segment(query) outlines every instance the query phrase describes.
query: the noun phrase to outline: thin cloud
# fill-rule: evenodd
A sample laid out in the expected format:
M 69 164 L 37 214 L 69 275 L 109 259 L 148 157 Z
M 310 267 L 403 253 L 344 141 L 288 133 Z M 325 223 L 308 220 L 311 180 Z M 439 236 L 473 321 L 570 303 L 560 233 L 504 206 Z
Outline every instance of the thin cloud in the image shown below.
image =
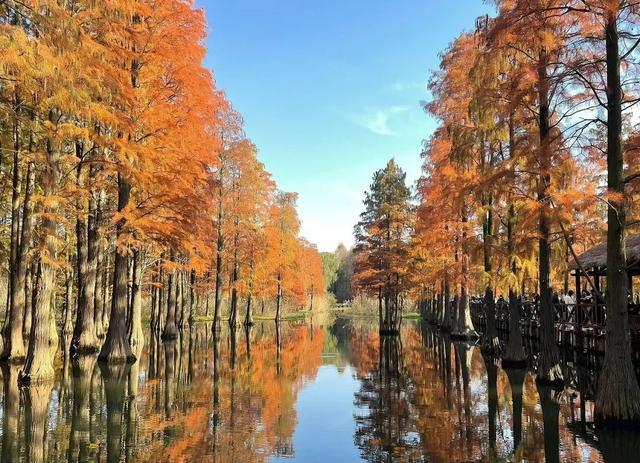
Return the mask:
M 368 110 L 361 114 L 352 114 L 349 118 L 356 124 L 377 135 L 390 136 L 396 135 L 396 133 L 391 129 L 390 124 L 393 118 L 409 110 L 409 108 L 405 106 L 392 106 L 387 108 L 372 109 Z
M 400 93 L 417 90 L 427 90 L 427 85 L 423 82 L 408 82 L 400 80 L 397 80 L 388 87 L 395 92 Z

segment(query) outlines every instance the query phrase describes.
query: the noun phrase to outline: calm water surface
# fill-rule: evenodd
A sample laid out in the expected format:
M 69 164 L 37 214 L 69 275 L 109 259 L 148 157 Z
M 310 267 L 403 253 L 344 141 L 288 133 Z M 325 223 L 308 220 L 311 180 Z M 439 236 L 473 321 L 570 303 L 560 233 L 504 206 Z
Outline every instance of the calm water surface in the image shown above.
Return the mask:
M 59 356 L 56 382 L 19 390 L 16 380 L 19 367 L 2 366 L 1 462 L 147 462 L 213 461 L 218 462 L 471 462 L 475 461 L 498 462 L 619 462 L 640 461 L 640 440 L 634 433 L 596 434 L 592 425 L 593 370 L 599 361 L 573 354 L 564 360 L 571 386 L 561 392 L 537 387 L 529 370 L 503 370 L 498 361 L 482 355 L 477 347 L 452 341 L 426 325 L 406 323 L 399 338 L 379 338 L 375 322 L 340 319 L 302 324 L 259 323 L 250 330 L 222 331 L 215 340 L 205 323 L 185 330 L 176 342 L 163 342 L 148 333 L 140 361 L 131 366 L 105 367 L 90 357 L 77 361 Z M 535 348 L 530 361 L 535 364 Z

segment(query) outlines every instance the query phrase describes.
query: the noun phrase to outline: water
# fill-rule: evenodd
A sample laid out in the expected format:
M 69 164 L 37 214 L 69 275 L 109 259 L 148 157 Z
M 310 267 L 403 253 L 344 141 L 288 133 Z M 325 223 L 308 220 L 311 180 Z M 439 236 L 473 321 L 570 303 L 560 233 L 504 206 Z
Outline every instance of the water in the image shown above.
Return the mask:
M 16 382 L 18 367 L 2 367 L 1 462 L 56 462 L 69 461 L 144 462 L 214 461 L 219 462 L 470 462 L 475 461 L 498 462 L 624 462 L 640 460 L 640 439 L 633 433 L 597 434 L 591 422 L 593 414 L 591 368 L 597 368 L 597 359 L 575 357 L 564 360 L 567 376 L 576 376 L 563 392 L 536 387 L 533 373 L 523 370 L 504 371 L 498 362 L 483 356 L 477 347 L 452 341 L 426 325 L 405 323 L 400 337 L 380 339 L 374 321 L 340 319 L 333 321 L 288 324 L 260 323 L 249 331 L 239 329 L 235 335 L 224 329 L 215 341 L 205 323 L 184 331 L 178 341 L 165 343 L 148 335 L 140 361 L 131 366 L 105 367 L 90 357 L 77 362 L 59 356 L 56 382 L 19 390 Z M 521 410 L 521 420 L 514 419 L 514 405 Z

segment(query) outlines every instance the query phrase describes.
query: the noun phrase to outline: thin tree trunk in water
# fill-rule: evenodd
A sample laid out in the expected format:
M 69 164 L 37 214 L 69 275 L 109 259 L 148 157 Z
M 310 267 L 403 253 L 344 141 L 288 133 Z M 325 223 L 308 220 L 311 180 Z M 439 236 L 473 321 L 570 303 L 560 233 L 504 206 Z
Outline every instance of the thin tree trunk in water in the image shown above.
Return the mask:
M 238 266 L 237 262 L 234 262 L 232 277 L 232 282 L 231 299 L 229 319 L 229 326 L 234 328 L 237 324 L 237 316 L 238 294 L 236 286 L 238 279 Z
M 76 220 L 76 240 L 77 248 L 76 252 L 77 260 L 77 298 L 76 319 L 71 346 L 71 352 L 73 356 L 98 352 L 98 340 L 95 333 L 93 306 L 87 299 L 88 293 L 87 289 L 88 281 L 88 266 L 87 219 L 88 215 L 87 200 L 82 200 L 78 205 L 78 216 Z M 77 184 L 80 189 L 84 186 L 83 164 L 79 163 L 77 170 Z M 84 147 L 78 142 L 76 148 L 76 154 L 82 160 Z
M 244 325 L 248 327 L 253 325 L 254 324 L 253 320 L 252 311 L 252 295 L 250 292 L 247 297 L 246 313 L 244 323 Z
M 23 323 L 23 338 L 27 339 L 30 333 L 31 325 L 31 320 L 33 301 L 35 273 L 38 264 L 32 263 L 26 276 L 25 283 L 25 301 Z
M 216 262 L 215 294 L 214 305 L 214 321 L 212 327 L 213 331 L 220 325 L 221 298 L 221 288 L 223 275 L 222 274 L 222 255 L 224 251 L 224 238 L 222 230 L 223 215 L 222 198 L 222 186 L 219 187 L 219 205 L 218 216 L 217 239 Z
M 505 354 L 503 358 L 503 367 L 513 367 L 526 365 L 526 356 L 524 351 L 520 326 L 520 304 L 517 299 L 515 291 L 517 280 L 517 270 L 516 263 L 514 259 L 515 251 L 515 238 L 516 216 L 515 206 L 511 203 L 508 210 L 507 229 L 507 254 L 510 261 L 510 265 L 511 275 L 514 281 L 510 282 L 509 297 L 509 336 Z M 512 135 L 510 131 L 510 147 L 512 144 Z
M 498 353 L 500 349 L 500 342 L 497 331 L 496 322 L 496 305 L 493 292 L 490 286 L 485 287 L 485 294 L 483 302 L 487 315 L 486 320 L 487 326 L 485 338 L 482 348 L 485 351 L 491 353 Z
M 31 197 L 35 173 L 35 167 L 33 162 L 28 163 L 24 188 L 25 194 L 23 207 L 22 224 L 18 246 L 16 252 L 12 275 L 10 306 L 8 324 L 6 328 L 3 349 L 0 359 L 15 362 L 19 362 L 25 359 L 25 353 L 23 332 L 24 318 L 26 303 L 26 281 L 29 270 L 28 259 L 28 253 L 31 243 L 31 237 L 33 225 Z
M 68 271 L 66 276 L 65 289 L 64 311 L 63 318 L 63 328 L 62 330 L 63 336 L 69 334 L 73 332 L 72 314 L 73 294 L 72 296 L 73 284 L 73 271 Z
M 98 205 L 94 190 L 92 180 L 91 184 L 87 222 L 87 238 L 86 242 L 87 248 L 85 282 L 82 292 L 83 304 L 86 304 L 82 320 L 84 327 L 79 331 L 80 336 L 76 338 L 74 331 L 74 337 L 78 340 L 77 344 L 72 341 L 72 350 L 75 346 L 77 353 L 86 352 L 97 352 L 99 348 L 95 318 L 95 305 L 97 278 L 98 258 L 99 251 L 97 213 Z M 92 179 L 96 174 L 96 169 L 93 165 L 90 170 Z
M 128 259 L 126 251 L 121 251 L 116 245 L 115 255 L 112 298 L 111 305 L 111 313 L 105 341 L 100 352 L 98 360 L 102 362 L 115 363 L 132 362 L 136 360 L 132 352 L 127 333 L 126 319 L 128 298 L 127 278 L 128 268 Z M 124 210 L 129 203 L 130 195 L 130 186 L 127 180 L 119 173 L 118 178 L 118 212 Z M 116 242 L 124 235 L 125 219 L 120 219 L 116 225 Z
M 451 310 L 451 300 L 450 287 L 447 275 L 445 275 L 444 286 L 444 308 L 442 318 L 437 321 L 445 330 L 451 328 L 450 322 L 451 318 L 450 314 Z
M 277 278 L 277 284 L 276 305 L 276 314 L 275 316 L 276 322 L 280 322 L 281 310 L 282 288 L 282 277 L 280 272 L 279 271 Z
M 106 330 L 108 329 L 109 317 L 109 312 L 107 309 L 113 298 L 113 291 L 109 291 L 112 287 L 113 279 L 109 270 L 111 266 L 111 259 L 110 255 L 106 255 L 105 258 L 106 263 L 104 269 L 103 275 L 102 300 L 102 326 L 106 337 Z
M 164 329 L 162 335 L 162 340 L 172 340 L 177 339 L 178 332 L 175 320 L 177 299 L 176 296 L 176 286 L 177 288 L 175 271 L 171 271 L 169 274 L 168 285 L 167 310 L 167 314 Z
M 141 349 L 144 344 L 144 336 L 141 319 L 142 315 L 142 294 L 141 287 L 143 279 L 142 264 L 142 259 L 140 251 L 136 250 L 133 256 L 133 269 L 132 290 L 130 316 L 128 323 L 128 332 L 130 344 L 133 352 L 141 352 Z
M 97 247 L 96 264 L 96 276 L 94 298 L 94 319 L 96 335 L 100 340 L 105 337 L 105 325 L 103 320 L 105 311 L 105 286 L 108 279 L 107 276 L 108 259 L 105 263 L 105 249 L 100 230 L 102 222 L 104 198 L 105 194 L 103 190 L 99 191 L 96 204 L 95 219 L 95 235 L 94 239 Z
M 195 299 L 196 295 L 195 293 L 196 277 L 196 273 L 193 269 L 190 274 L 190 283 L 189 288 L 190 292 L 189 301 L 189 317 L 188 321 L 191 326 L 194 322 L 195 312 L 197 308 Z
M 496 312 L 495 301 L 492 287 L 492 266 L 493 226 L 492 199 L 489 194 L 485 201 L 485 206 L 489 209 L 484 213 L 483 228 L 483 244 L 484 272 L 489 279 L 485 291 L 484 304 L 486 311 L 486 332 L 482 350 L 492 353 L 498 353 L 500 345 L 497 331 L 496 322 Z
M 624 172 L 624 161 L 622 145 L 622 93 L 620 71 L 619 37 L 617 22 L 617 11 L 609 12 L 606 25 L 606 47 L 608 106 L 607 142 L 608 192 L 615 194 L 608 197 L 607 273 L 607 307 L 605 359 L 599 380 L 595 406 L 595 417 L 598 422 L 640 422 L 640 391 L 632 362 L 627 294 L 628 288 L 628 277 L 626 253 L 626 222 Z
M 467 236 L 466 227 L 463 232 L 461 247 L 462 271 L 462 278 L 460 290 L 460 299 L 458 303 L 458 314 L 456 326 L 452 334 L 453 339 L 477 339 L 478 335 L 473 326 L 469 303 L 468 288 L 469 259 L 466 242 Z M 463 228 L 468 221 L 465 210 L 462 215 Z
M 382 290 L 380 287 L 378 290 L 378 305 L 379 321 L 379 325 L 382 330 L 384 326 L 383 315 L 383 311 L 382 294 Z
M 53 359 L 50 354 L 51 346 L 51 321 L 55 319 L 52 310 L 52 299 L 55 289 L 55 278 L 56 270 L 54 266 L 57 255 L 56 222 L 54 218 L 57 211 L 57 206 L 54 202 L 44 203 L 41 230 L 44 246 L 42 250 L 43 259 L 40 264 L 39 288 L 36 299 L 35 309 L 32 315 L 32 323 L 29 344 L 26 361 L 24 368 L 20 373 L 20 381 L 25 384 L 48 381 L 54 379 Z M 49 138 L 46 151 L 47 165 L 42 176 L 42 190 L 45 198 L 52 198 L 56 194 L 58 179 L 58 167 L 59 155 L 58 148 L 53 145 L 53 141 Z M 56 120 L 52 111 L 49 120 Z
M 549 194 L 551 159 L 549 108 L 549 79 L 547 74 L 548 58 L 546 51 L 542 50 L 539 57 L 538 70 L 539 126 L 540 147 L 539 151 L 540 173 L 538 180 L 538 196 L 537 200 L 540 206 L 539 229 L 539 275 L 541 332 L 540 341 L 540 353 L 538 365 L 537 381 L 546 383 L 559 385 L 563 383 L 563 377 L 559 362 L 559 354 L 556 344 L 554 330 L 554 309 L 552 303 L 552 290 L 550 286 L 550 261 L 551 257 L 550 242 L 550 198 Z
M 14 104 L 15 116 L 13 122 L 12 134 L 13 140 L 13 157 L 12 180 L 11 219 L 9 251 L 9 257 L 7 295 L 7 301 L 5 317 L 5 322 L 3 328 L 3 342 L 6 343 L 10 335 L 10 322 L 13 318 L 11 313 L 13 286 L 15 281 L 16 273 L 16 263 L 19 246 L 20 190 L 21 186 L 21 174 L 20 161 L 21 143 L 19 121 L 19 114 L 20 98 L 16 89 Z
M 182 329 L 183 325 L 184 313 L 184 301 L 183 278 L 183 272 L 178 272 L 176 276 L 176 324 L 179 329 Z

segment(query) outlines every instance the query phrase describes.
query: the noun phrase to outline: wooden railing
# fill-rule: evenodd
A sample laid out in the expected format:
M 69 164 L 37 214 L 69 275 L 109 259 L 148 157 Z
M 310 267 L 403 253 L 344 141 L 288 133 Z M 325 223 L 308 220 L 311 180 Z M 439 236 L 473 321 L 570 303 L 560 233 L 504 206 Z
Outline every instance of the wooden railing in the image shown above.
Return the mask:
M 579 331 L 586 333 L 594 331 L 601 332 L 606 322 L 606 309 L 603 303 L 595 303 L 581 302 L 574 304 L 568 304 L 558 303 L 553 305 L 555 325 L 560 329 L 567 331 Z M 540 304 L 536 301 L 518 301 L 521 325 L 540 325 Z M 508 302 L 497 301 L 495 315 L 497 328 L 508 329 L 510 316 L 510 312 Z M 473 299 L 471 303 L 472 317 L 475 323 L 486 325 L 486 311 L 483 299 Z M 630 315 L 635 313 L 630 306 Z

